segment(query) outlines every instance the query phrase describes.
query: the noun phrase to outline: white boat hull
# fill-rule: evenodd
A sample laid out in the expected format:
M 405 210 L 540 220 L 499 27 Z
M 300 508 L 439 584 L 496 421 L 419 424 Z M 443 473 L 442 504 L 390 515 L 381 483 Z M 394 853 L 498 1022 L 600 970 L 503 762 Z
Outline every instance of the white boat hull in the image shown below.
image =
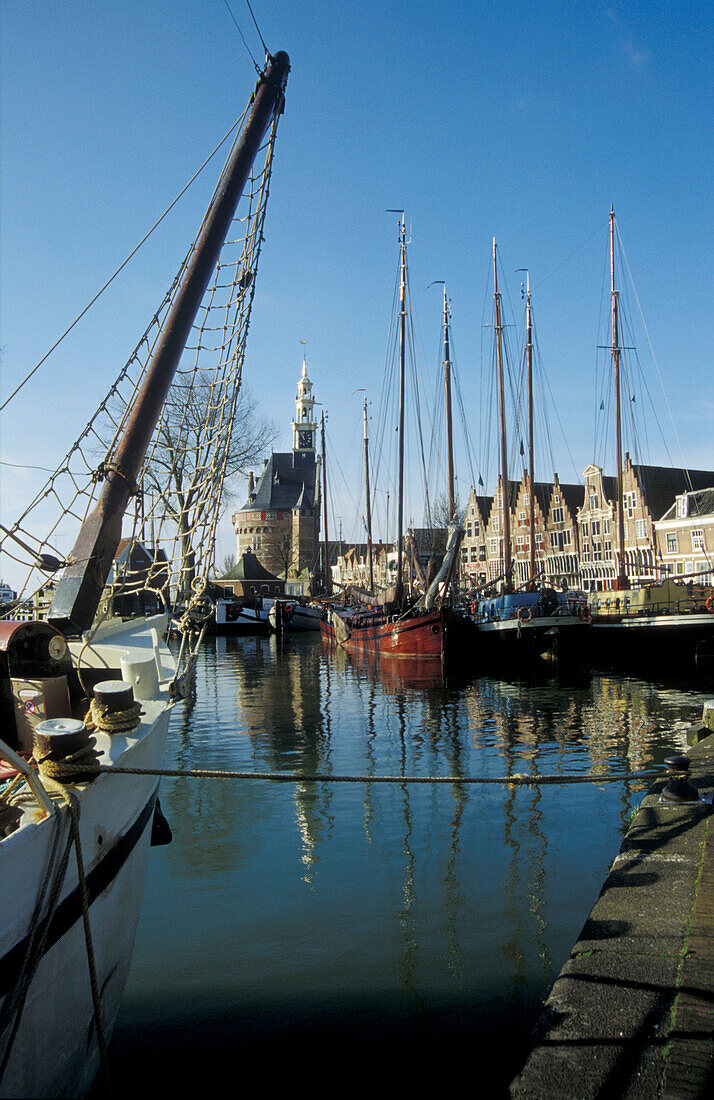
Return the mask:
M 49 919 L 43 953 L 29 987 L 0 1088 L 1 1097 L 82 1096 L 90 1090 L 100 1064 L 76 860 L 72 850 L 56 908 Z M 80 834 L 89 905 L 89 917 L 104 1031 L 108 1043 L 117 1017 L 129 971 L 143 895 L 158 782 L 156 776 L 104 775 L 79 788 Z M 25 813 L 18 829 L 4 838 L 0 847 L 0 902 L 3 914 L 0 939 L 0 1012 L 14 986 L 26 955 L 28 934 L 50 860 L 55 831 L 60 828 L 59 852 L 64 850 L 70 824 L 66 805 L 54 817 L 44 814 L 28 792 L 21 802 Z M 154 769 L 162 766 L 171 707 L 166 684 L 157 699 L 142 700 L 145 716 L 130 736 L 95 734 L 101 764 Z M 111 662 L 119 651 L 128 652 L 118 637 L 116 648 L 99 644 L 96 650 Z M 146 647 L 132 648 L 132 656 L 147 655 Z M 10 1036 L 7 1029 L 0 1042 L 1 1054 Z M 167 659 L 163 673 L 170 662 L 170 653 L 161 647 Z

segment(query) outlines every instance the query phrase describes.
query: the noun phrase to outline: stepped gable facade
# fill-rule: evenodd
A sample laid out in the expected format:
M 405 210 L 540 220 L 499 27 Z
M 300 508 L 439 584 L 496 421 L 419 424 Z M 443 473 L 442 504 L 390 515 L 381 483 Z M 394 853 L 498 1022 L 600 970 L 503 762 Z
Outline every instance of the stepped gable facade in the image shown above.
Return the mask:
M 246 551 L 252 551 L 269 571 L 286 579 L 315 571 L 318 562 L 320 530 L 320 460 L 316 454 L 317 423 L 314 418 L 314 398 L 304 359 L 297 390 L 295 418 L 292 422 L 292 451 L 288 453 L 272 453 L 256 481 L 251 472 L 248 488 L 248 497 L 243 507 L 234 513 L 232 518 L 236 539 L 238 558 Z
M 564 588 L 578 588 L 580 583 L 579 556 L 579 537 L 577 516 L 583 497 L 583 488 L 582 484 L 561 483 L 556 472 L 553 483 L 548 488 L 548 499 L 546 511 L 545 552 L 545 574 L 549 584 Z
M 670 512 L 677 499 L 687 497 L 692 492 L 714 487 L 714 471 L 692 470 L 632 463 L 629 454 L 624 454 L 623 474 L 624 564 L 628 581 L 634 585 L 653 582 L 662 576 L 667 559 L 657 541 L 656 528 L 665 515 Z M 582 584 L 585 590 L 609 590 L 616 586 L 618 575 L 618 515 L 616 478 L 603 476 L 601 468 L 591 464 L 584 472 L 585 490 L 583 504 L 578 513 L 580 544 L 580 568 Z M 678 560 L 688 560 L 673 553 L 668 557 L 676 572 Z
M 463 580 L 474 585 L 483 584 L 486 580 L 486 531 L 493 501 L 492 497 L 482 494 L 478 494 L 472 486 L 464 515 L 464 527 L 465 533 L 461 550 L 461 573 Z
M 511 523 L 511 539 L 513 570 L 513 583 L 517 585 L 525 584 L 530 578 L 530 563 L 531 539 L 535 538 L 535 567 L 537 573 L 542 573 L 546 566 L 546 551 L 545 530 L 552 485 L 535 481 L 533 486 L 534 504 L 534 531 L 530 527 L 530 502 L 531 488 L 529 474 L 524 471 L 523 477 L 518 487 L 512 508 Z
M 499 475 L 495 493 L 492 499 L 486 527 L 486 559 L 484 572 L 486 581 L 495 582 L 503 578 L 504 556 L 503 534 L 504 526 L 502 505 L 503 501 L 502 479 Z M 513 508 L 519 493 L 520 483 L 509 480 L 507 488 L 507 505 L 509 509 L 509 513 L 511 532 L 511 549 L 513 549 Z

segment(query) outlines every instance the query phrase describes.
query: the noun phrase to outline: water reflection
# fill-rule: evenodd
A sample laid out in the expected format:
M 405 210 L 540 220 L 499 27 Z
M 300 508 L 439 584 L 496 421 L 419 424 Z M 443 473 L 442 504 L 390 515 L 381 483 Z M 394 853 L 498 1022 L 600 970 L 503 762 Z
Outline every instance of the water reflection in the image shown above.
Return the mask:
M 538 1005 L 575 941 L 620 842 L 620 824 L 641 796 L 641 781 L 537 788 L 459 783 L 470 776 L 499 777 L 517 773 L 620 774 L 646 768 L 687 744 L 680 720 L 696 720 L 708 693 L 699 688 L 602 675 L 442 683 L 440 672 L 399 661 L 378 664 L 351 654 L 323 651 L 319 639 L 309 635 L 274 638 L 214 638 L 201 653 L 194 704 L 179 704 L 172 719 L 167 766 L 336 775 L 453 776 L 446 785 L 297 782 L 168 781 L 162 785 L 162 803 L 174 831 L 175 843 L 152 854 L 149 886 L 119 1034 L 130 1044 L 157 1029 L 178 1067 L 192 1043 L 210 1057 L 218 1018 L 228 1060 L 295 1035 L 296 1055 L 318 1057 L 325 1043 L 347 1052 L 352 1035 L 363 1034 L 365 1050 L 393 1049 L 395 1033 L 436 1059 L 491 1054 L 494 1034 L 507 1029 L 509 1058 L 524 1050 Z M 266 1037 L 262 1046 L 245 1022 Z M 209 1017 L 214 1035 L 201 1031 Z

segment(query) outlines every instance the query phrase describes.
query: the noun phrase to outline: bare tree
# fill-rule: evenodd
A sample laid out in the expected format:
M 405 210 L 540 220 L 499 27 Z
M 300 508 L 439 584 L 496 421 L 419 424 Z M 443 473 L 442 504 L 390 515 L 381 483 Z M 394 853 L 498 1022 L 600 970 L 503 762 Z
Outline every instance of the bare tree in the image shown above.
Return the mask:
M 144 479 L 144 489 L 156 494 L 177 526 L 181 547 L 183 594 L 189 592 L 196 568 L 197 534 L 215 505 L 215 493 L 223 489 L 221 514 L 231 497 L 231 482 L 257 463 L 276 437 L 276 430 L 273 424 L 257 416 L 257 403 L 247 389 L 240 389 L 227 436 L 222 440 L 223 421 L 230 412 L 229 402 L 217 389 L 208 373 L 202 372 L 189 382 L 174 384 L 167 399 L 155 446 Z
M 222 576 L 228 578 L 232 572 L 236 569 L 237 563 L 235 554 L 229 553 L 224 556 L 222 567 Z
M 277 574 L 281 571 L 287 581 L 290 572 L 296 571 L 299 561 L 299 549 L 292 537 L 292 532 L 290 528 L 279 528 L 262 534 L 259 555 L 263 565 L 272 569 Z

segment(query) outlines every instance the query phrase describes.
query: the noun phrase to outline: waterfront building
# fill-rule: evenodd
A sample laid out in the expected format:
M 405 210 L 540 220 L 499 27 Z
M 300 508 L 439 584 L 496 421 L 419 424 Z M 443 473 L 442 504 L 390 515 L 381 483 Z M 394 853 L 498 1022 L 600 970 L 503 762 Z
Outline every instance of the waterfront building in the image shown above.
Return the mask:
M 17 599 L 17 592 L 12 589 L 4 580 L 0 580 L 0 604 L 9 603 Z
M 473 486 L 470 491 L 464 517 L 464 529 L 465 533 L 460 554 L 460 574 L 462 582 L 475 586 L 485 583 L 487 578 L 486 571 L 487 550 L 486 535 L 487 524 L 491 509 L 493 497 L 477 494 Z
M 516 587 L 526 584 L 530 577 L 531 538 L 535 540 L 535 575 L 543 576 L 546 571 L 546 520 L 552 487 L 546 483 L 535 482 L 532 490 L 528 473 L 524 471 L 523 477 L 517 488 L 511 519 L 511 536 L 513 571 L 512 582 Z M 533 492 L 534 514 L 533 531 L 530 525 L 530 502 L 531 492 Z
M 237 564 L 227 575 L 215 578 L 213 583 L 220 588 L 225 596 L 257 598 L 268 597 L 272 598 L 281 596 L 285 593 L 286 582 L 265 569 L 253 553 L 246 551 L 241 556 Z
M 629 455 L 625 453 L 622 478 L 625 570 L 630 585 L 650 584 L 661 576 L 664 557 L 659 554 L 655 536 L 655 524 L 670 512 L 677 498 L 714 485 L 714 472 L 637 464 L 633 464 Z M 585 485 L 583 503 L 578 512 L 580 547 L 580 571 L 583 588 L 587 591 L 611 590 L 616 586 L 618 574 L 617 542 L 618 530 L 617 479 L 603 475 L 601 468 L 593 464 L 584 471 Z M 677 556 L 672 554 L 670 560 L 676 566 Z
M 504 561 L 504 521 L 502 479 L 499 475 L 495 493 L 491 502 L 486 528 L 486 582 L 496 582 L 503 579 Z M 507 491 L 509 518 L 512 518 L 513 506 L 518 494 L 519 482 L 508 481 Z M 511 523 L 511 548 L 513 548 L 513 529 Z
M 712 487 L 681 493 L 660 519 L 654 523 L 657 560 L 668 574 L 681 577 L 690 577 L 700 573 L 704 582 L 709 584 L 713 581 L 712 570 L 714 563 L 714 479 Z
M 546 561 L 545 574 L 547 582 L 552 586 L 564 589 L 579 589 L 581 584 L 577 512 L 583 496 L 583 487 L 579 484 L 561 483 L 556 472 L 552 485 L 548 486 L 548 500 L 546 508 L 547 521 L 544 536 Z
M 297 389 L 295 417 L 292 423 L 292 450 L 288 453 L 272 452 L 257 480 L 250 474 L 246 503 L 232 515 L 239 559 L 247 550 L 255 553 L 265 568 L 277 575 L 292 578 L 316 571 L 319 553 L 320 525 L 320 460 L 316 454 L 317 423 L 314 418 L 313 384 L 307 375 L 306 363 L 303 358 L 302 372 Z

